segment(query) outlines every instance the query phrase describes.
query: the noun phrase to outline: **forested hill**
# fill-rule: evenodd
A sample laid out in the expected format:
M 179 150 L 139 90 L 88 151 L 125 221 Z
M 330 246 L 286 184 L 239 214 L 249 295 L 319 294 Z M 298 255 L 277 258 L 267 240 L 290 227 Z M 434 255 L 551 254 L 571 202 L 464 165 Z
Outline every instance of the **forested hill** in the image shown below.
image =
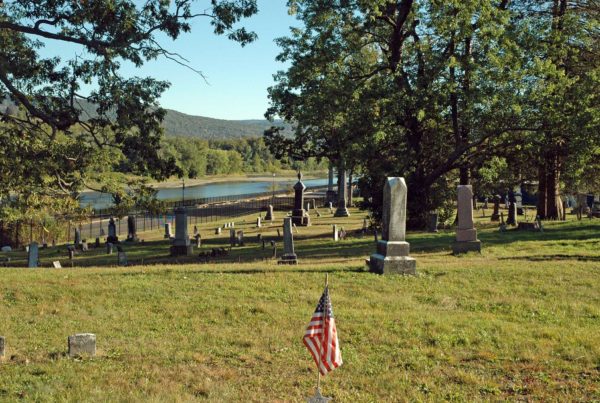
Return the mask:
M 214 140 L 235 139 L 253 137 L 262 137 L 264 130 L 269 128 L 274 125 L 286 127 L 287 134 L 291 134 L 291 129 L 289 125 L 285 125 L 280 121 L 270 122 L 266 120 L 224 120 L 186 114 L 170 109 L 166 109 L 167 113 L 163 122 L 166 136 L 182 136 L 210 140 Z M 91 103 L 83 101 L 78 102 L 84 116 L 95 116 L 95 106 Z
M 264 130 L 274 126 L 282 126 L 286 128 L 285 133 L 291 136 L 291 126 L 280 121 L 270 122 L 266 120 L 224 120 L 186 114 L 170 109 L 166 109 L 167 113 L 163 123 L 166 136 L 182 136 L 210 140 L 218 140 L 262 137 Z M 83 118 L 95 116 L 95 108 L 93 104 L 79 100 L 79 105 L 82 111 Z M 8 107 L 15 108 L 14 104 L 7 100 L 0 99 L 0 113 L 5 112 Z
M 206 139 L 229 139 L 245 137 L 261 137 L 265 129 L 269 128 L 273 125 L 286 127 L 286 131 L 290 132 L 290 125 L 285 125 L 279 121 L 273 123 L 266 120 L 225 120 L 189 115 L 173 110 L 167 109 L 167 113 L 163 124 L 166 135 L 183 136 Z

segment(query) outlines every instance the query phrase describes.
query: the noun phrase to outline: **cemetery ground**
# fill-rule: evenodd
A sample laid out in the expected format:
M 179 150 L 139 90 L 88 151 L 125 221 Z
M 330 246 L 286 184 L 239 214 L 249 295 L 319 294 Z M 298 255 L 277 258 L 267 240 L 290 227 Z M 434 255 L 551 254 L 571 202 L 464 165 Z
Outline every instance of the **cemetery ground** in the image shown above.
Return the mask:
M 0 401 L 17 399 L 74 401 L 101 400 L 188 401 L 193 399 L 219 401 L 300 401 L 314 392 L 316 368 L 300 339 L 322 292 L 325 273 L 329 273 L 331 294 L 344 364 L 322 381 L 323 393 L 339 401 L 539 400 L 548 401 L 600 400 L 600 219 L 546 223 L 544 233 L 509 231 L 501 234 L 488 218 L 476 218 L 483 254 L 450 255 L 455 230 L 442 230 L 438 233 L 408 232 L 412 256 L 416 258 L 418 277 L 369 274 L 364 262 L 375 249 L 372 235 L 359 236 L 364 214 L 353 208 L 349 218 L 335 218 L 322 208 L 320 219 L 311 211 L 313 225 L 294 232 L 298 266 L 277 265 L 269 244 L 264 251 L 255 239 L 259 230 L 265 240 L 276 239 L 284 213 L 276 212 L 277 221 L 257 229 L 254 215 L 235 219 L 236 230 L 244 230 L 245 246 L 233 248 L 227 256 L 199 264 L 197 256 L 169 259 L 169 242 L 162 239 L 163 229 L 138 233 L 143 243 L 123 245 L 131 267 L 117 267 L 117 254 L 107 255 L 104 247 L 75 255 L 74 268 L 52 269 L 0 268 L 0 334 L 6 337 L 6 357 L 0 365 Z M 66 336 L 82 332 L 97 334 L 97 357 L 74 359 L 66 357 Z M 204 251 L 229 245 L 229 230 L 215 236 L 216 223 L 199 225 Z M 48 268 L 54 259 L 70 266 L 65 248 L 40 250 L 41 263 Z M 349 233 L 345 240 L 333 242 L 331 224 L 337 224 Z M 11 264 L 25 266 L 25 252 L 11 252 Z M 282 250 L 282 240 L 277 240 L 278 255 Z

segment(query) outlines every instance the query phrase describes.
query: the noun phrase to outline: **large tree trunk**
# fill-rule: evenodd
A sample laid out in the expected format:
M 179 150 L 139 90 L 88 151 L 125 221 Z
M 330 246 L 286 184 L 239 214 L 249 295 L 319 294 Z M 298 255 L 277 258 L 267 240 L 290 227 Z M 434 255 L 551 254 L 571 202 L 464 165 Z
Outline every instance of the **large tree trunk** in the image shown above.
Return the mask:
M 546 208 L 547 212 L 546 217 L 547 219 L 560 220 L 562 217 L 562 201 L 560 197 L 560 192 L 559 185 L 561 164 L 559 156 L 554 152 L 550 152 L 546 160 L 546 166 L 547 170 L 546 175 Z

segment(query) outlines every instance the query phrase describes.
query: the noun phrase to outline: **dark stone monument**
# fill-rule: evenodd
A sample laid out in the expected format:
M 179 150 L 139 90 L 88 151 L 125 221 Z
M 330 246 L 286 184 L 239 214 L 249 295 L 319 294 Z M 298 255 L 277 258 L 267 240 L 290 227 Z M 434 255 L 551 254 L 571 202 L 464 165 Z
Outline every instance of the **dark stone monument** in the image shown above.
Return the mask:
M 131 242 L 138 242 L 139 240 L 137 236 L 136 220 L 135 216 L 131 215 L 128 218 L 127 222 L 128 228 L 128 233 L 126 241 Z
M 349 214 L 346 203 L 347 203 L 348 184 L 346 178 L 346 173 L 344 165 L 342 163 L 342 168 L 340 168 L 338 178 L 338 186 L 340 190 L 338 196 L 337 204 L 337 208 L 334 215 L 336 217 L 348 217 Z
M 267 208 L 267 212 L 265 216 L 265 221 L 272 221 L 275 219 L 273 207 L 274 206 L 270 205 Z
M 38 267 L 39 255 L 39 248 L 37 242 L 33 242 L 29 245 L 28 258 L 28 268 L 34 268 Z
M 333 188 L 333 184 L 334 168 L 332 163 L 329 164 L 328 177 L 328 189 L 326 193 L 326 204 L 332 203 L 336 202 L 337 197 L 337 193 L 336 192 Z
M 108 254 L 112 254 L 113 252 L 113 244 L 109 242 L 107 242 L 106 245 L 106 253 Z
M 175 210 L 175 227 L 176 233 L 170 249 L 171 256 L 191 256 L 193 252 L 193 246 L 191 245 L 188 233 L 187 220 L 187 212 L 185 207 L 177 207 Z
M 74 233 L 74 244 L 77 248 L 80 244 L 81 245 L 82 240 L 81 239 L 81 233 L 79 229 L 80 228 L 75 228 Z
M 4 359 L 5 355 L 5 338 L 4 336 L 0 336 L 0 360 Z
M 297 264 L 297 255 L 295 254 L 294 247 L 292 229 L 292 218 L 286 217 L 283 222 L 284 240 L 284 249 L 283 254 L 281 258 L 278 262 L 278 264 Z
M 230 229 L 230 246 L 232 246 L 232 247 L 236 246 L 237 242 L 236 234 L 235 229 Z
M 510 191 L 512 192 L 509 192 L 509 197 L 508 216 L 506 221 L 506 225 L 518 226 L 517 215 L 517 203 L 514 192 Z
M 172 232 L 171 223 L 165 223 L 165 230 L 164 237 L 165 239 L 169 239 L 173 238 Z
M 114 244 L 118 242 L 118 238 L 116 229 L 116 225 L 113 217 L 110 217 L 108 225 L 108 231 L 107 242 L 113 243 Z
M 380 274 L 386 274 L 390 273 L 399 274 L 416 274 L 416 260 L 409 256 L 409 243 L 405 241 L 406 229 L 406 215 L 407 187 L 404 178 L 398 177 L 388 177 L 383 192 L 382 229 L 382 240 L 377 241 L 377 250 L 375 254 L 371 255 L 369 262 L 370 271 Z
M 298 182 L 294 186 L 295 195 L 294 200 L 294 208 L 292 214 L 292 222 L 299 226 L 310 226 L 310 217 L 303 207 L 304 205 L 304 193 L 306 186 L 301 182 L 302 175 L 299 171 L 298 176 Z
M 428 215 L 428 219 L 427 228 L 428 232 L 437 233 L 438 231 L 438 226 L 439 214 L 436 212 L 430 212 Z
M 493 213 L 491 217 L 491 221 L 496 222 L 500 220 L 499 207 L 500 209 L 501 196 L 499 195 L 495 195 L 493 199 L 494 202 Z

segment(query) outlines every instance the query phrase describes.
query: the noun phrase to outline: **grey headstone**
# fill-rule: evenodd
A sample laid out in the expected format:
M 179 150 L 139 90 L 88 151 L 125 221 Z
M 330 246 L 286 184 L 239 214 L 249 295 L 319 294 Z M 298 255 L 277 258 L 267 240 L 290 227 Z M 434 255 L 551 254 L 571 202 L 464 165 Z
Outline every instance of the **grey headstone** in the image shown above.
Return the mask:
M 53 261 L 53 267 L 56 268 L 62 268 L 62 266 L 60 262 L 61 261 Z
M 137 228 L 136 219 L 134 215 L 130 215 L 127 220 L 128 230 L 127 240 L 130 241 L 138 241 L 137 234 Z
M 74 243 L 76 246 L 81 244 L 82 240 L 81 239 L 81 234 L 79 229 L 77 228 L 75 228 L 74 233 Z
M 427 228 L 428 232 L 432 232 L 434 233 L 438 232 L 438 220 L 439 216 L 437 212 L 430 212 L 428 215 L 428 223 Z
M 33 242 L 29 245 L 28 258 L 28 268 L 34 268 L 38 267 L 39 255 L 39 248 L 37 242 Z
M 408 243 L 405 239 L 406 231 L 406 214 L 407 188 L 404 178 L 398 177 L 389 177 L 386 182 L 383 193 L 382 228 L 382 239 L 377 242 L 377 252 L 370 257 L 369 263 L 370 271 L 381 274 L 393 273 L 398 274 L 416 274 L 416 260 L 408 255 L 410 247 Z
M 338 241 L 339 239 L 339 235 L 337 225 L 334 224 L 332 227 L 333 233 L 333 239 L 334 241 Z
M 171 239 L 173 236 L 172 232 L 171 223 L 165 223 L 165 229 L 164 238 L 167 239 Z
M 68 354 L 70 357 L 87 356 L 96 356 L 96 338 L 95 334 L 87 333 L 83 334 L 76 334 L 68 337 Z
M 493 199 L 494 203 L 492 216 L 491 217 L 491 221 L 499 221 L 500 217 L 499 210 L 501 200 L 501 196 L 499 195 L 495 195 Z
M 123 251 L 119 251 L 118 254 L 118 265 L 121 266 L 126 266 L 128 265 L 127 256 L 125 252 Z
M 222 231 L 221 227 L 217 227 L 215 230 L 215 235 L 220 235 Z
M 6 253 L 7 252 L 11 252 L 12 250 L 11 246 L 5 245 L 7 246 L 4 246 L 0 249 L 1 251 Z
M 295 254 L 292 230 L 292 219 L 293 218 L 289 217 L 284 218 L 283 227 L 284 236 L 283 243 L 284 241 L 283 254 L 281 260 L 277 263 L 284 264 L 297 264 L 297 255 Z
M 108 232 L 107 241 L 112 243 L 116 243 L 118 240 L 116 229 L 116 225 L 113 217 L 110 217 L 108 225 Z
M 175 209 L 175 238 L 170 249 L 171 256 L 189 256 L 193 253 L 193 249 L 189 239 L 187 211 L 185 207 L 179 207 Z
M 477 231 L 474 226 L 473 215 L 473 193 L 471 185 L 458 185 L 458 228 L 456 232 L 456 240 L 452 246 L 454 254 L 458 254 L 473 251 L 481 252 L 481 243 L 477 238 Z
M 236 234 L 235 229 L 230 229 L 230 244 L 231 246 L 235 246 L 237 241 L 236 236 Z
M 272 205 L 269 205 L 267 209 L 267 213 L 265 217 L 265 221 L 272 221 L 275 219 L 273 207 Z
M 108 254 L 112 254 L 113 252 L 113 244 L 109 242 L 107 242 L 106 245 L 106 253 Z
M 256 222 L 256 226 L 259 228 L 261 228 L 261 217 L 257 217 Z

